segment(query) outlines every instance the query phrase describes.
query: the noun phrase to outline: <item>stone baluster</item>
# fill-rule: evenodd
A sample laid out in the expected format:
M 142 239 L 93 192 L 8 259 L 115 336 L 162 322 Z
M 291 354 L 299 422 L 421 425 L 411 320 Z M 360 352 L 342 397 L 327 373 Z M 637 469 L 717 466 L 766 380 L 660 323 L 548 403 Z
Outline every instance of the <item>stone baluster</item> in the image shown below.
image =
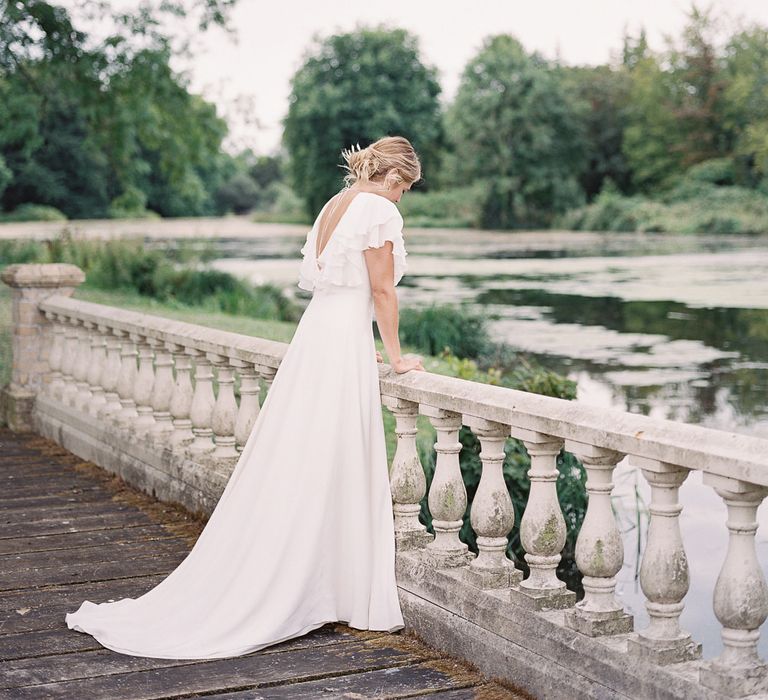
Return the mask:
M 212 414 L 212 425 L 215 448 L 212 456 L 216 459 L 229 459 L 238 456 L 234 432 L 238 408 L 234 393 L 234 371 L 228 357 L 215 353 L 208 353 L 208 358 L 217 369 L 218 392 Z
M 622 538 L 611 504 L 612 478 L 615 467 L 625 455 L 611 450 L 566 440 L 565 448 L 581 461 L 587 474 L 586 488 L 588 495 L 587 511 L 578 536 L 575 551 L 576 562 L 583 576 L 584 598 L 565 614 L 565 622 L 569 627 L 589 636 L 629 633 L 633 628 L 633 617 L 625 612 L 623 606 L 615 597 L 616 577 L 625 561 Z
M 54 399 L 60 399 L 62 390 L 64 386 L 63 375 L 61 370 L 63 365 L 66 328 L 65 319 L 57 314 L 52 312 L 46 312 L 45 315 L 52 327 L 52 342 L 49 356 L 50 378 L 47 388 L 46 395 Z
M 90 363 L 88 371 L 87 379 L 91 396 L 91 400 L 85 407 L 92 416 L 96 416 L 106 403 L 104 387 L 102 386 L 101 381 L 106 360 L 106 334 L 108 330 L 106 326 L 98 324 L 92 332 Z
M 390 487 L 392 492 L 396 546 L 399 551 L 419 549 L 433 539 L 419 519 L 420 503 L 426 492 L 426 479 L 416 446 L 418 403 L 384 395 L 381 400 L 394 414 L 396 422 L 395 431 L 397 438 L 397 445 L 390 472 Z
M 63 382 L 60 399 L 63 404 L 70 405 L 72 398 L 77 392 L 76 381 L 74 375 L 74 370 L 77 357 L 77 348 L 79 344 L 79 337 L 78 320 L 70 317 L 64 317 L 66 324 L 64 354 L 61 367 Z
M 650 619 L 649 626 L 629 639 L 627 651 L 659 664 L 669 664 L 698 658 L 701 654 L 701 645 L 694 642 L 690 634 L 680 629 L 679 619 L 684 607 L 683 600 L 689 588 L 689 569 L 679 527 L 679 517 L 682 507 L 678 501 L 679 488 L 688 476 L 688 470 L 668 463 L 632 456 L 630 463 L 640 467 L 651 488 L 650 518 L 645 549 L 640 570 L 640 582 Z
M 259 396 L 260 392 L 259 373 L 253 363 L 234 359 L 230 363 L 238 369 L 240 380 L 240 403 L 234 430 L 236 442 L 236 449 L 241 452 L 251 432 L 260 410 Z
M 121 363 L 117 386 L 117 392 L 120 398 L 121 408 L 119 412 L 113 414 L 117 423 L 121 427 L 128 429 L 138 416 L 134 395 L 137 373 L 138 372 L 136 363 L 137 353 L 135 342 L 129 333 L 115 329 L 114 334 L 119 338 L 124 338 L 121 343 Z
M 213 450 L 215 446 L 212 439 L 213 433 L 211 422 L 215 398 L 212 385 L 213 375 L 210 363 L 205 354 L 189 347 L 186 352 L 195 359 L 195 383 L 190 415 L 194 439 L 187 449 L 192 456 L 196 457 Z
M 508 536 L 514 526 L 515 516 L 513 505 L 503 474 L 504 448 L 510 426 L 472 416 L 465 416 L 464 421 L 478 437 L 481 445 L 480 457 L 482 465 L 481 478 L 470 509 L 470 521 L 476 536 L 478 555 L 471 562 L 466 572 L 467 581 L 481 588 L 507 588 L 522 579 L 522 572 L 516 569 L 513 561 L 507 558 Z
M 174 388 L 173 363 L 171 353 L 164 342 L 156 339 L 149 339 L 150 344 L 155 348 L 155 372 L 151 398 L 150 402 L 153 410 L 153 415 L 155 422 L 150 429 L 150 436 L 165 441 L 174 428 L 170 411 L 170 405 Z
M 520 538 L 530 570 L 529 576 L 512 589 L 512 600 L 517 604 L 537 610 L 568 608 L 576 602 L 576 595 L 565 588 L 565 583 L 557 578 L 556 571 L 566 539 L 567 530 L 557 495 L 556 484 L 559 473 L 557 467 L 557 459 L 564 442 L 555 437 L 515 428 L 512 435 L 522 440 L 531 459 L 531 467 L 528 473 L 531 484 L 528 500 L 520 525 Z
M 134 430 L 139 434 L 143 434 L 152 428 L 155 423 L 151 401 L 154 382 L 153 354 L 153 339 L 137 333 L 131 333 L 131 338 L 137 342 L 138 348 L 139 367 L 134 390 L 134 397 L 138 416 L 133 425 Z
M 90 362 L 91 338 L 91 331 L 93 324 L 89 322 L 83 322 L 78 327 L 78 343 L 76 352 L 77 354 L 73 370 L 73 374 L 76 385 L 76 391 L 70 395 L 70 405 L 77 410 L 84 410 L 91 398 L 90 389 L 87 381 Z
M 99 382 L 103 388 L 105 402 L 98 412 L 98 417 L 104 420 L 109 420 L 117 414 L 122 407 L 117 389 L 121 368 L 121 341 L 108 326 L 99 326 L 106 331 L 106 356 Z
M 428 500 L 435 537 L 433 541 L 427 544 L 427 556 L 438 569 L 466 565 L 473 557 L 468 552 L 468 546 L 459 539 L 467 504 L 467 493 L 460 467 L 459 455 L 462 448 L 458 435 L 462 424 L 461 414 L 422 404 L 419 411 L 424 415 L 428 416 L 437 433 L 437 439 L 434 445 L 436 456 L 435 472 L 429 489 Z
M 730 697 L 742 697 L 768 691 L 768 666 L 758 655 L 759 629 L 768 616 L 768 587 L 755 551 L 755 536 L 757 529 L 756 513 L 768 490 L 737 479 L 706 473 L 702 476 L 704 483 L 713 487 L 726 504 L 728 514 L 726 524 L 729 531 L 728 551 L 714 589 L 714 612 L 722 627 L 721 634 L 724 648 L 720 656 L 700 668 L 700 681 L 704 685 Z
M 77 347 L 79 343 L 79 332 L 77 328 L 77 319 L 61 316 L 62 320 L 66 325 L 64 333 L 64 356 L 61 361 L 61 371 L 62 383 L 60 399 L 62 403 L 68 406 L 73 395 L 77 393 L 77 387 L 75 383 L 75 362 L 77 359 Z
M 266 393 L 268 393 L 271 387 L 277 372 L 277 368 L 270 367 L 264 366 L 259 366 L 260 377 L 264 380 L 266 389 Z
M 190 418 L 190 410 L 192 402 L 193 390 L 191 379 L 191 357 L 185 350 L 183 345 L 169 342 L 165 346 L 172 352 L 176 371 L 175 381 L 169 407 L 170 414 L 172 418 L 173 430 L 170 437 L 170 443 L 172 447 L 177 447 L 185 444 L 193 440 L 192 425 Z

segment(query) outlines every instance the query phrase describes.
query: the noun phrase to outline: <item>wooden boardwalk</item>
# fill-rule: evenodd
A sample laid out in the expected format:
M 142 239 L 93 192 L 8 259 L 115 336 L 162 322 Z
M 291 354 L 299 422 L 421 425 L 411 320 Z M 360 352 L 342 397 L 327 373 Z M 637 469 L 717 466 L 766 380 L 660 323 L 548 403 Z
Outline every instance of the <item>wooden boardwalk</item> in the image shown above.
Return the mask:
M 83 461 L 46 439 L 32 435 L 18 436 L 0 428 L 0 698 L 140 699 L 205 697 L 235 699 L 402 698 L 419 696 L 435 700 L 526 698 L 524 694 L 483 678 L 468 666 L 429 647 L 410 634 L 361 632 L 339 624 L 327 625 L 302 637 L 239 658 L 207 661 L 163 660 L 126 656 L 104 649 L 89 635 L 67 629 L 63 616 L 87 598 L 95 602 L 138 596 L 158 583 L 183 560 L 205 523 L 178 508 L 156 501 L 92 464 Z

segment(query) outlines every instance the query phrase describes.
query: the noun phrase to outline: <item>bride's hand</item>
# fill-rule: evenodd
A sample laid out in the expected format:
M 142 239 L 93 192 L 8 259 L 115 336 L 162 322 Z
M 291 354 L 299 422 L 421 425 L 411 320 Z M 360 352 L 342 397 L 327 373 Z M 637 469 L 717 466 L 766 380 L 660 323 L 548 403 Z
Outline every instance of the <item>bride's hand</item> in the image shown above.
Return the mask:
M 395 373 L 404 373 L 411 370 L 425 371 L 420 357 L 401 357 L 400 359 L 392 364 L 393 369 Z
M 375 352 L 376 357 L 376 361 L 379 363 L 383 363 L 383 357 L 380 351 L 376 350 L 376 354 Z

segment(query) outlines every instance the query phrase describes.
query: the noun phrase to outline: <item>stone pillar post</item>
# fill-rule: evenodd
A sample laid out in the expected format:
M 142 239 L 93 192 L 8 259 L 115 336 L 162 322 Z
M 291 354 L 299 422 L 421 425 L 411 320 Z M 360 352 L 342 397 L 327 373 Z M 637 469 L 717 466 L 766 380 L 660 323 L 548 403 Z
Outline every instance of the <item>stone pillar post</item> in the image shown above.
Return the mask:
M 16 432 L 32 431 L 32 413 L 35 396 L 44 388 L 45 378 L 50 370 L 48 358 L 52 341 L 52 324 L 39 309 L 40 302 L 53 295 L 71 296 L 77 286 L 84 282 L 85 274 L 78 267 L 68 264 L 17 264 L 3 268 L 0 277 L 5 284 L 12 288 L 12 369 L 10 383 L 3 388 L 0 403 L 4 408 L 5 419 L 11 429 Z

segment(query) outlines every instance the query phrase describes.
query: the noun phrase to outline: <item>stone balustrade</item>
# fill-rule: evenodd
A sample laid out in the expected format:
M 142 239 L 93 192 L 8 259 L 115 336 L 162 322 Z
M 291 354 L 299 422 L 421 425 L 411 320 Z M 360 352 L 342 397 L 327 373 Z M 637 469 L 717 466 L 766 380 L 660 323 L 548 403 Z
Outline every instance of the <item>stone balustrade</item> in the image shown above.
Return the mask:
M 379 365 L 382 402 L 394 415 L 397 444 L 390 472 L 401 599 L 407 624 L 434 643 L 466 656 L 492 675 L 509 677 L 535 694 L 547 697 L 764 697 L 768 689 L 768 669 L 757 653 L 759 629 L 768 614 L 768 588 L 755 550 L 756 511 L 768 491 L 767 440 L 624 413 L 429 373 L 393 374 L 387 365 Z M 260 383 L 268 391 L 287 345 L 74 299 L 69 295 L 80 279 L 74 270 L 56 270 L 62 289 L 48 283 L 48 294 L 30 294 L 35 266 L 14 266 L 3 271 L 3 280 L 13 287 L 17 307 L 10 402 L 35 398 L 34 408 L 8 412 L 15 417 L 30 415 L 29 426 L 153 493 L 201 512 L 212 510 L 260 411 Z M 714 611 L 722 627 L 723 652 L 715 660 L 701 661 L 702 647 L 680 625 L 691 570 L 680 531 L 678 490 L 691 471 L 699 471 L 727 506 L 728 552 L 712 596 Z M 639 578 L 651 622 L 638 630 L 615 594 L 616 578 L 624 559 L 621 536 L 611 505 L 613 470 L 626 457 L 640 469 L 651 488 L 650 521 Z M 576 563 L 583 575 L 584 598 L 580 601 L 555 574 L 566 538 L 566 525 L 556 491 L 557 457 L 565 449 L 583 462 L 587 475 L 588 508 L 576 545 Z M 468 516 L 478 544 L 475 556 L 459 538 L 467 507 L 467 490 L 461 475 L 459 429 L 472 429 L 480 443 L 481 476 Z M 522 519 L 515 511 L 502 471 L 506 441 L 518 439 L 530 455 L 530 493 Z M 418 421 L 426 421 L 435 430 L 435 471 L 428 485 L 416 444 Z M 509 556 L 508 537 L 518 527 L 528 570 L 526 577 Z M 427 498 L 434 534 L 419 519 L 423 499 Z M 36 364 L 29 366 L 24 353 L 34 351 Z

